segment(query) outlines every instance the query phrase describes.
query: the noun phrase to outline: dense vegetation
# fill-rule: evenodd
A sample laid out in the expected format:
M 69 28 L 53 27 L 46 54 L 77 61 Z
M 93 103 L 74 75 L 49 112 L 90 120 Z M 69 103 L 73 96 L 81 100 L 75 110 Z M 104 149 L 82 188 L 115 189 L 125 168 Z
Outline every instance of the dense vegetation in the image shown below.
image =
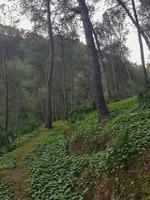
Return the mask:
M 28 188 L 27 190 L 33 199 L 82 199 L 91 198 L 95 199 L 102 198 L 102 190 L 105 195 L 105 199 L 116 198 L 126 199 L 127 193 L 129 199 L 137 199 L 139 195 L 140 199 L 149 199 L 149 193 L 146 187 L 149 181 L 148 169 L 147 167 L 149 162 L 148 155 L 148 151 L 150 139 L 149 129 L 150 123 L 150 110 L 147 108 L 143 109 L 140 105 L 137 97 L 136 97 L 109 104 L 111 111 L 111 117 L 102 125 L 100 125 L 97 120 L 97 113 L 93 112 L 90 114 L 84 113 L 84 119 L 80 120 L 77 118 L 74 123 L 66 123 L 58 122 L 55 126 L 49 133 L 49 139 L 40 143 L 32 152 L 27 155 L 24 161 L 31 171 L 31 176 L 28 183 Z M 1 157 L 2 166 L 1 169 L 8 169 L 17 167 L 17 155 L 11 155 L 11 153 L 6 156 Z M 2 197 L 10 199 L 4 189 L 6 187 L 6 191 L 8 191 L 9 186 L 5 186 L 6 183 L 1 185 Z M 101 184 L 101 187 L 95 191 L 96 184 Z M 116 180 L 116 185 L 111 183 Z M 131 173 L 133 169 L 135 173 Z M 120 189 L 123 192 L 119 193 Z M 107 187 L 103 185 L 110 185 Z M 140 172 L 142 169 L 142 175 Z M 45 134 L 41 132 L 40 134 Z M 108 189 L 110 193 L 108 194 Z
M 149 188 L 150 178 L 150 162 L 149 155 L 150 133 L 150 65 L 146 59 L 146 51 L 150 52 L 150 28 L 149 24 L 150 14 L 150 0 L 38 0 L 1 0 L 0 5 L 0 200 L 101 200 L 150 200 Z M 140 55 L 137 63 L 130 62 L 134 57 L 131 53 L 131 46 L 128 39 L 132 40 L 133 46 L 137 40 Z M 137 34 L 137 39 L 131 36 L 133 29 Z M 25 27 L 29 22 L 29 31 L 19 27 Z

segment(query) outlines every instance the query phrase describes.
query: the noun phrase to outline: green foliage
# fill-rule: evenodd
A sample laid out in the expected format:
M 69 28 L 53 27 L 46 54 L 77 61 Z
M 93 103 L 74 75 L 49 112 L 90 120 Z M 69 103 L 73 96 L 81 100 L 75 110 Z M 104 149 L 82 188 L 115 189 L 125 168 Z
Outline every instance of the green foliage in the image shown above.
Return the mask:
M 23 130 L 25 131 L 21 131 L 21 134 L 20 131 L 15 129 L 15 128 L 9 131 L 4 135 L 0 136 L 0 156 L 18 147 L 22 144 L 27 141 L 32 137 L 36 135 L 38 132 L 37 125 L 41 123 L 37 122 L 36 121 L 36 125 L 32 125 L 34 124 L 31 121 L 31 126 L 28 127 Z M 29 126 L 29 123 L 28 124 Z M 30 132 L 27 132 L 28 131 Z
M 0 138 L 0 155 L 1 155 L 14 148 L 15 148 L 15 146 L 14 142 L 11 142 L 16 138 L 12 135 L 4 134 L 6 135 L 1 135 Z
M 81 163 L 79 162 L 75 162 L 75 160 L 71 157 L 67 156 L 67 143 L 64 137 L 65 136 L 58 136 L 54 139 L 50 140 L 44 144 L 39 146 L 32 154 L 27 157 L 27 161 L 30 166 L 32 170 L 32 177 L 30 182 L 28 191 L 32 196 L 32 198 L 38 200 L 38 199 L 42 200 L 49 199 L 79 199 L 79 197 L 74 191 L 74 190 L 77 185 L 78 179 L 78 175 L 80 172 L 80 167 Z
M 73 123 L 77 121 L 81 121 L 82 119 L 86 118 L 87 114 L 88 114 L 94 111 L 95 109 L 96 111 L 96 107 L 94 103 L 91 105 L 81 105 L 74 108 L 70 115 L 69 121 L 72 123 Z
M 124 100 L 117 103 L 111 105 L 113 109 L 120 111 L 116 115 L 110 116 L 106 123 L 101 126 L 97 120 L 97 114 L 95 113 L 90 114 L 87 118 L 83 120 L 72 125 L 71 128 L 73 127 L 73 131 L 70 142 L 73 143 L 73 141 L 80 140 L 81 144 L 84 144 L 84 148 L 87 148 L 87 152 L 89 153 L 91 143 L 93 143 L 97 149 L 95 150 L 91 149 L 91 156 L 95 155 L 95 159 L 96 165 L 94 164 L 95 168 L 103 169 L 108 170 L 113 172 L 117 169 L 122 169 L 128 166 L 128 161 L 134 157 L 138 157 L 140 152 L 145 148 L 146 148 L 150 141 L 150 132 L 149 134 L 150 126 L 150 110 L 144 110 L 138 109 L 138 103 L 136 103 L 135 98 L 132 99 Z M 101 146 L 97 145 L 98 141 L 101 145 L 105 145 L 106 147 L 102 152 Z M 110 141 L 106 140 L 101 141 L 103 137 L 109 138 Z M 96 154 L 92 153 L 99 152 Z
M 150 108 L 150 88 L 146 88 L 141 92 L 139 93 L 138 98 L 139 106 L 142 108 Z
M 3 200 L 13 200 L 14 199 L 13 192 L 11 188 L 11 186 L 4 182 L 0 181 L 0 199 Z
M 5 155 L 0 157 L 0 170 L 7 169 L 11 169 L 15 167 L 16 165 L 16 158 L 14 156 L 10 155 L 6 155 L 8 154 Z
M 120 114 L 126 111 L 127 110 L 132 108 L 136 106 L 137 102 L 137 97 L 133 97 L 119 101 L 115 102 L 108 103 L 110 104 L 108 106 L 111 112 L 112 117 L 116 112 L 116 114 Z
M 75 124 L 71 124 L 71 129 L 74 130 L 74 134 L 71 136 L 74 138 L 83 138 L 83 137 L 85 138 L 89 136 L 89 135 L 93 136 L 97 134 L 98 133 L 100 133 L 101 128 L 98 121 L 98 117 L 97 112 L 93 112 L 93 113 L 88 115 L 86 118 L 81 121 L 76 122 Z
M 40 121 L 41 120 L 31 114 L 27 113 L 29 114 L 25 114 L 24 117 L 24 123 L 22 127 L 21 126 L 19 131 L 23 134 L 31 133 L 36 130 L 37 130 L 38 127 L 42 125 L 42 122 Z
M 69 128 L 72 135 L 64 135 L 64 133 L 68 132 L 68 123 L 58 122 L 54 124 L 54 128 L 49 131 L 46 130 L 46 135 L 42 137 L 42 135 L 32 140 L 19 150 L 12 154 L 7 155 L 0 158 L 0 163 L 2 163 L 2 169 L 12 168 L 15 167 L 16 159 L 11 155 L 27 155 L 25 160 L 27 165 L 31 168 L 31 176 L 28 187 L 28 191 L 33 199 L 38 200 L 53 199 L 57 200 L 64 199 L 75 200 L 84 199 L 86 194 L 91 191 L 91 180 L 90 173 L 95 177 L 105 174 L 112 174 L 117 171 L 128 169 L 132 160 L 138 164 L 138 161 L 143 162 L 143 153 L 148 147 L 150 140 L 150 109 L 145 109 L 143 110 L 139 109 L 137 99 L 133 98 L 110 104 L 112 111 L 117 113 L 111 116 L 102 126 L 98 121 L 97 113 L 95 112 L 87 115 L 83 120 L 70 124 Z M 88 149 L 79 156 L 73 156 L 69 150 L 70 146 L 76 141 L 80 141 L 80 144 Z M 36 149 L 32 151 L 34 142 L 35 143 L 39 144 Z M 27 147 L 31 149 L 32 153 L 28 154 L 25 150 Z M 78 145 L 76 145 L 74 150 L 78 150 Z M 105 146 L 105 148 L 101 148 L 101 146 Z M 104 183 L 108 183 L 106 179 Z

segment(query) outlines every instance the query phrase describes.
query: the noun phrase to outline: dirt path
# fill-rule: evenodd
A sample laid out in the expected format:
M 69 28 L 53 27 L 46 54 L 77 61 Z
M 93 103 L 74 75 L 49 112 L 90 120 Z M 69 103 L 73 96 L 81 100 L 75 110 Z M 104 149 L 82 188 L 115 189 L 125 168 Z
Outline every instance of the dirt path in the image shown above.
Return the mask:
M 28 180 L 30 176 L 29 170 L 26 168 L 15 168 L 17 169 L 10 170 L 7 175 L 6 178 L 6 180 L 14 185 L 14 190 L 15 188 L 14 195 L 16 197 L 18 198 L 16 199 L 25 200 L 31 200 L 31 198 L 27 192 L 26 190 L 27 186 Z
M 30 170 L 26 167 L 25 163 L 24 158 L 34 150 L 37 146 L 45 141 L 51 136 L 50 131 L 44 130 L 46 131 L 42 131 L 35 136 L 30 139 L 22 145 L 9 153 L 10 156 L 15 156 L 17 159 L 16 165 L 14 169 L 9 169 L 1 170 L 0 173 L 0 177 L 13 185 L 15 199 L 20 200 L 31 200 L 31 198 L 27 192 L 26 190 L 27 188 L 28 181 L 30 177 Z
M 0 170 L 0 178 L 5 179 L 7 182 L 12 183 L 14 191 L 15 199 L 20 200 L 31 200 L 31 198 L 28 193 L 27 191 L 27 187 L 28 181 L 30 178 L 30 169 L 26 166 L 24 158 L 33 151 L 38 145 L 43 143 L 49 139 L 57 134 L 59 134 L 60 129 L 61 131 L 61 133 L 64 126 L 64 123 L 57 122 L 54 124 L 54 128 L 50 130 L 44 129 L 42 128 L 39 132 L 24 143 L 19 147 L 8 153 L 8 154 L 10 157 L 14 157 L 17 159 L 15 168 L 13 169 L 6 169 Z

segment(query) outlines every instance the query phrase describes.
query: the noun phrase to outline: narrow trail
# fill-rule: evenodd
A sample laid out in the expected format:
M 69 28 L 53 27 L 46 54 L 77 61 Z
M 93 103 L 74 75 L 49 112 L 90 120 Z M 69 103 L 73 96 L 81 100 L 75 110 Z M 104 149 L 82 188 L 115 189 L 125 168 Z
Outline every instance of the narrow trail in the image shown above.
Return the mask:
M 16 168 L 12 170 L 8 171 L 6 178 L 7 181 L 13 184 L 14 188 L 14 196 L 18 198 L 16 199 L 25 200 L 31 200 L 31 198 L 27 192 L 26 190 L 29 177 L 30 177 L 30 173 L 28 169 L 24 167 L 25 168 L 21 167 L 23 168 Z
M 15 199 L 20 200 L 31 200 L 31 198 L 27 192 L 27 187 L 28 181 L 30 177 L 30 170 L 26 165 L 24 160 L 26 156 L 32 152 L 39 144 L 43 143 L 52 135 L 50 131 L 46 130 L 41 130 L 37 135 L 31 138 L 26 142 L 19 147 L 12 151 L 8 153 L 11 157 L 15 156 L 17 159 L 16 165 L 14 169 L 10 169 L 0 170 L 0 177 L 13 185 Z

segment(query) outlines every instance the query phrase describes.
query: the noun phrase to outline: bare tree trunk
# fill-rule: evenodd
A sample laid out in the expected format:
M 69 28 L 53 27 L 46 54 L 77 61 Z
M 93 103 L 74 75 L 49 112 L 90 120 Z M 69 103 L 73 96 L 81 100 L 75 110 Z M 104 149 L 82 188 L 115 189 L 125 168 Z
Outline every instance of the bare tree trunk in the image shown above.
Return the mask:
M 71 63 L 71 112 L 72 112 L 74 105 L 74 73 L 73 66 Z
M 47 22 L 48 28 L 49 44 L 49 59 L 48 76 L 48 83 L 47 100 L 47 111 L 46 122 L 46 126 L 47 128 L 51 128 L 52 126 L 52 85 L 53 69 L 53 49 L 54 51 L 53 44 L 53 34 L 52 30 L 51 13 L 51 0 L 47 0 Z
M 78 0 L 80 6 L 82 18 L 85 34 L 87 44 L 89 51 L 91 61 L 92 69 L 93 87 L 95 99 L 96 104 L 100 120 L 104 120 L 109 114 L 109 111 L 106 104 L 103 92 L 101 76 L 100 64 L 99 63 L 97 52 L 95 45 L 93 36 L 93 32 L 89 15 L 87 6 L 85 0 Z
M 54 103 L 55 117 L 56 122 L 59 118 L 57 110 L 57 106 L 56 101 L 52 102 Z
M 133 83 L 130 72 L 129 71 L 126 61 L 125 62 L 125 66 L 128 77 L 130 83 L 132 94 L 133 96 L 134 92 L 134 88 Z
M 63 93 L 64 107 L 65 120 L 67 120 L 68 116 L 68 100 L 67 96 L 66 83 L 66 66 L 64 52 L 63 37 L 59 32 L 60 39 L 61 53 L 62 58 L 63 72 L 63 84 L 62 82 L 63 89 Z
M 54 93 L 55 92 L 52 93 L 52 111 L 53 115 L 52 118 L 54 122 L 56 119 L 56 112 L 55 107 L 56 109 L 55 104 L 55 100 Z M 53 90 L 54 91 L 54 88 L 53 89 Z
M 94 28 L 93 27 L 92 25 L 93 31 L 93 32 L 97 46 L 101 61 L 102 66 L 104 71 L 106 82 L 108 95 L 111 100 L 112 98 L 111 89 L 109 83 L 109 79 L 107 75 L 106 68 L 106 66 L 104 62 L 102 53 L 99 41 L 96 33 L 95 32 Z
M 146 86 L 148 86 L 149 82 L 148 84 L 148 79 L 147 72 L 145 64 L 144 49 L 143 44 L 142 37 L 140 32 L 139 29 L 137 29 L 139 41 L 140 48 L 141 58 L 142 67 L 144 76 L 144 81 Z M 134 0 L 130 0 L 132 1 L 132 5 L 135 19 L 136 22 L 139 26 L 139 22 L 137 13 Z
M 146 43 L 149 50 L 150 52 L 150 42 L 147 36 L 141 27 L 139 23 L 137 23 L 137 22 L 134 18 L 130 12 L 130 11 L 127 7 L 125 3 L 121 0 L 117 0 L 117 1 L 122 7 L 124 9 L 128 16 L 131 20 L 132 22 L 140 33 L 144 39 Z
M 125 59 L 124 53 L 121 52 L 123 52 L 122 47 L 121 45 L 120 57 L 123 59 L 125 65 L 125 69 L 127 73 L 128 79 L 130 83 L 132 95 L 134 95 L 134 87 L 132 79 L 130 72 L 128 68 L 128 66 L 126 62 L 126 57 Z
M 119 98 L 119 90 L 118 83 L 117 83 L 115 69 L 114 64 L 112 56 L 112 52 L 110 48 L 110 58 L 112 70 L 113 76 L 113 81 L 115 88 L 116 97 Z
M 4 73 L 5 88 L 5 105 L 4 109 L 5 107 L 4 116 L 5 116 L 4 119 L 4 133 L 7 133 L 8 129 L 8 125 L 9 113 L 9 107 L 8 109 L 9 105 L 9 98 L 8 100 L 9 96 L 9 92 L 8 79 L 8 72 L 6 60 L 6 55 L 4 55 L 3 58 Z
M 39 94 L 40 104 L 40 108 L 42 116 L 43 121 L 47 120 L 46 119 L 46 115 L 45 102 L 44 103 L 42 96 L 43 98 L 43 95 L 41 91 L 41 89 L 39 89 Z
M 19 99 L 17 94 L 16 101 L 16 127 L 18 133 L 19 125 Z

